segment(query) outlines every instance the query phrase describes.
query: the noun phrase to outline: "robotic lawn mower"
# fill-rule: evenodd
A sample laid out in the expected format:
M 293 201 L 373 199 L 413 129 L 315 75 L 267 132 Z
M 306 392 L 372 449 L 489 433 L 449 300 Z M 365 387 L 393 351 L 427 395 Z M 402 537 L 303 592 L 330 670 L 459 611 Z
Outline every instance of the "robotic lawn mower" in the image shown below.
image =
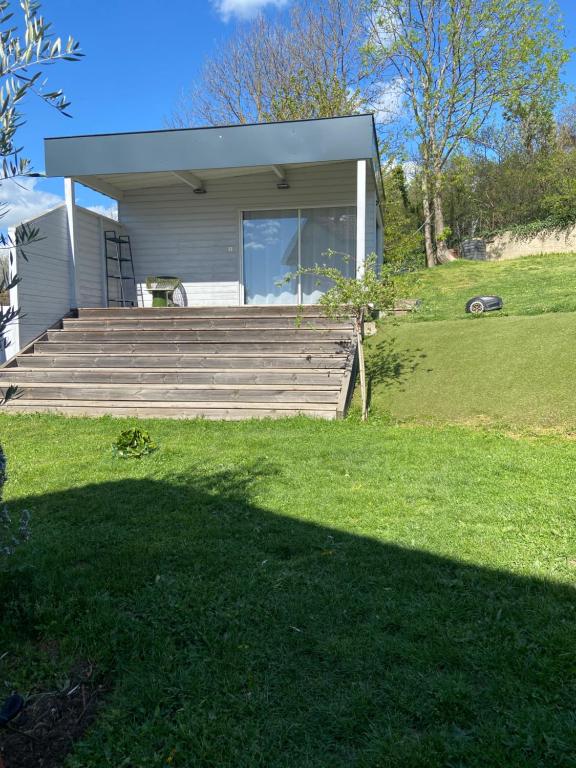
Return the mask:
M 466 304 L 466 312 L 477 315 L 492 311 L 501 310 L 503 307 L 503 301 L 501 297 L 497 296 L 477 296 L 470 299 Z

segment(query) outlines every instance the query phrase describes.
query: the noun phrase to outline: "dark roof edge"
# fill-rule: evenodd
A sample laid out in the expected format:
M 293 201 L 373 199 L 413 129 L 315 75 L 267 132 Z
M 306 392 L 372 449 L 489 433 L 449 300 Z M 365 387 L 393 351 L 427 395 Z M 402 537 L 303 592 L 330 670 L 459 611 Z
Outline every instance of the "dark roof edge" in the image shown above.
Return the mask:
M 108 132 L 102 133 L 45 137 L 43 141 L 49 141 L 66 139 L 87 138 L 94 138 L 114 136 L 171 133 L 216 130 L 272 125 L 281 125 L 341 120 L 362 117 L 371 117 L 376 146 L 378 149 L 378 143 L 374 117 L 374 113 L 358 113 L 360 114 L 342 115 L 331 117 L 299 119 L 282 121 L 243 123 L 229 125 L 209 126 L 199 126 L 187 128 L 173 128 L 133 131 Z

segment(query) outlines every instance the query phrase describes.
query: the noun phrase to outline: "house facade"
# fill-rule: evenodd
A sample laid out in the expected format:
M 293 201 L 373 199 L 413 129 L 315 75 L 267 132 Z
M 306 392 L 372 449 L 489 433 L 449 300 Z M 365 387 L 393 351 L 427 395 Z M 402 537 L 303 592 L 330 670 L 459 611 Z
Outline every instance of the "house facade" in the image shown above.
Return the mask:
M 185 303 L 191 307 L 218 307 L 252 305 L 304 305 L 316 303 L 327 284 L 309 275 L 286 280 L 299 269 L 321 264 L 337 265 L 347 274 L 361 273 L 367 253 L 382 253 L 380 209 L 381 183 L 377 143 L 372 115 L 268 124 L 53 138 L 45 140 L 46 175 L 65 178 L 65 204 L 27 223 L 37 229 L 42 240 L 26 249 L 27 261 L 16 252 L 13 266 L 23 280 L 11 295 L 12 304 L 21 308 L 23 316 L 11 329 L 12 355 L 69 311 L 79 307 L 150 306 L 152 301 L 146 278 L 159 275 L 177 276 L 183 283 Z M 129 240 L 135 281 L 113 281 L 107 269 L 105 237 L 122 237 Z M 117 201 L 118 222 L 75 205 L 76 185 L 80 183 Z

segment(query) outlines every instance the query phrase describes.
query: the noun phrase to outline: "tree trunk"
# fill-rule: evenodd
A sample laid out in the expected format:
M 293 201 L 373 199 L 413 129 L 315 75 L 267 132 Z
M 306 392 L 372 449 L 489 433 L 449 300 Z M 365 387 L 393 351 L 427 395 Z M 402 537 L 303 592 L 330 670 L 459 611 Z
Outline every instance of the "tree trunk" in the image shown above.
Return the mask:
M 424 226 L 424 231 L 426 258 L 427 267 L 433 267 L 436 263 L 432 229 L 432 216 L 429 183 L 428 185 L 426 178 L 423 183 L 423 204 Z
M 355 323 L 356 336 L 358 351 L 359 369 L 361 390 L 362 410 L 362 421 L 367 420 L 368 414 L 367 389 L 364 351 L 363 347 L 362 330 L 361 321 Z
M 443 205 L 440 190 L 440 183 L 438 178 L 435 183 L 433 200 L 434 214 L 434 226 L 436 241 L 436 263 L 446 263 L 448 260 L 448 250 L 446 242 L 443 236 L 445 228 L 445 223 L 443 209 Z

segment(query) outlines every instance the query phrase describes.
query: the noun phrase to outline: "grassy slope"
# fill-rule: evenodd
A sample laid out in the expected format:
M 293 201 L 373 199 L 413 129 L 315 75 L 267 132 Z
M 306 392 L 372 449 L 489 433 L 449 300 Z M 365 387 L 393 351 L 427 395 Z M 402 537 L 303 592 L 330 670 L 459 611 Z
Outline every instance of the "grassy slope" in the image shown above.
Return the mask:
M 109 446 L 123 425 L 119 421 L 0 416 L 0 437 L 11 453 L 11 480 L 6 489 L 12 512 L 27 506 L 33 513 L 33 540 L 19 551 L 12 576 L 0 574 L 3 599 L 1 668 L 4 689 L 26 688 L 58 671 L 40 648 L 59 643 L 63 671 L 78 657 L 90 658 L 112 689 L 96 723 L 70 759 L 70 767 L 163 766 L 217 768 L 395 768 L 572 766 L 576 740 L 574 724 L 575 665 L 574 548 L 576 444 L 556 439 L 514 440 L 497 433 L 451 428 L 383 428 L 380 424 L 292 422 L 231 424 L 152 422 L 148 425 L 162 450 L 140 463 L 112 459 Z
M 469 323 L 454 321 L 430 323 L 401 323 L 383 328 L 369 343 L 369 365 L 374 380 L 372 401 L 375 411 L 389 411 L 394 418 L 456 422 L 484 419 L 514 426 L 560 428 L 576 432 L 576 357 L 573 352 L 576 335 L 576 312 L 532 317 L 479 318 Z
M 552 312 L 576 312 L 576 254 L 561 254 L 525 258 L 504 262 L 481 262 L 459 261 L 419 273 L 415 286 L 412 276 L 407 280 L 406 291 L 423 300 L 422 310 L 411 317 L 413 321 L 457 319 L 471 319 L 464 312 L 465 302 L 473 296 L 485 293 L 501 295 L 505 304 L 504 314 L 517 315 L 534 315 Z
M 576 358 L 573 353 L 576 321 L 576 309 L 576 254 L 526 258 L 504 263 L 459 262 L 434 269 L 421 275 L 413 294 L 423 298 L 423 307 L 420 313 L 394 323 L 383 323 L 378 335 L 369 341 L 369 363 L 374 375 L 372 404 L 375 412 L 387 412 L 395 419 L 456 422 L 484 420 L 519 427 L 545 427 L 576 431 L 576 401 L 573 396 L 576 379 Z M 498 293 L 505 298 L 506 312 L 476 318 L 464 315 L 465 299 L 482 292 Z

